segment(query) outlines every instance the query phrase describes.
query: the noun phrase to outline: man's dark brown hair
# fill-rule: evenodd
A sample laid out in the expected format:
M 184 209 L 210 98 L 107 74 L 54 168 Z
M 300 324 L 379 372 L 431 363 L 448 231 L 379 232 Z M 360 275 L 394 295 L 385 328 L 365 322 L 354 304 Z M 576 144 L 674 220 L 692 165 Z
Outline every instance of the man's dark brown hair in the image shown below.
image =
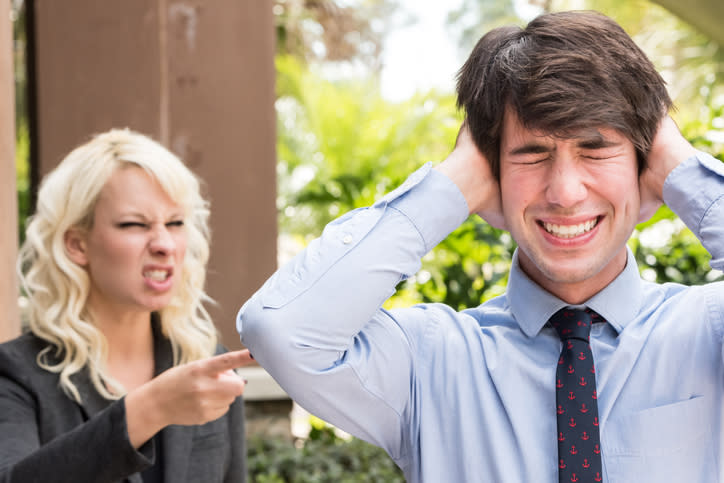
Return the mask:
M 508 105 L 526 128 L 565 138 L 573 137 L 577 131 L 605 126 L 618 130 L 632 142 L 636 150 L 640 174 L 645 166 L 646 158 L 659 122 L 672 105 L 663 80 L 647 57 L 619 25 L 600 13 L 579 11 L 544 14 L 531 21 L 526 28 L 503 27 L 492 30 L 482 37 L 459 72 L 457 81 L 458 107 L 464 108 L 468 125 L 475 144 L 490 162 L 493 173 L 500 179 L 499 152 L 504 113 Z

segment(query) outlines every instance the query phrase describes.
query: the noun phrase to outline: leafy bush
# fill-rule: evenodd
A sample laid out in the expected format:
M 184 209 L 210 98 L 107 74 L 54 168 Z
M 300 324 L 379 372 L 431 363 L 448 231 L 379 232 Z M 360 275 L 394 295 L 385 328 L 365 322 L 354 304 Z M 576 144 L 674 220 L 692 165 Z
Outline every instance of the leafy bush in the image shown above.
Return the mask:
M 248 440 L 248 462 L 249 482 L 256 483 L 393 483 L 405 481 L 401 471 L 382 449 L 355 438 L 346 439 L 338 437 L 333 428 L 325 426 L 313 426 L 307 440 L 298 440 L 297 444 L 281 438 L 271 438 L 253 437 Z

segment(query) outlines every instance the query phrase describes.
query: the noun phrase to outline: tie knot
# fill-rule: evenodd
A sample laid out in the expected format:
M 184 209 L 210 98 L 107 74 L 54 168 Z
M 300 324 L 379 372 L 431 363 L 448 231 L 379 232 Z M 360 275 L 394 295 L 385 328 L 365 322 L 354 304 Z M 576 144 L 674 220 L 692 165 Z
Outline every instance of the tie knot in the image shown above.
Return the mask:
M 575 338 L 588 342 L 592 320 L 592 313 L 587 309 L 581 309 L 563 308 L 553 315 L 550 320 L 551 325 L 555 328 L 561 340 L 565 340 Z

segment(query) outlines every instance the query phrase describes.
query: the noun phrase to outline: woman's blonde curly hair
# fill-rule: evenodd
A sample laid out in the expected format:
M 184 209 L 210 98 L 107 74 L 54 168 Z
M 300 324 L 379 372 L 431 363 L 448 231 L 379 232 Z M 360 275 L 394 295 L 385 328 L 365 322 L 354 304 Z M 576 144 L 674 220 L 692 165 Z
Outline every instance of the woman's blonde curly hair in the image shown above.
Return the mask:
M 21 286 L 28 299 L 27 327 L 37 336 L 49 342 L 50 346 L 38 354 L 37 361 L 42 368 L 59 374 L 61 388 L 72 398 L 79 402 L 81 397 L 70 377 L 86 367 L 97 391 L 105 398 L 118 399 L 124 391 L 120 384 L 111 377 L 106 368 L 107 344 L 105 337 L 96 327 L 86 307 L 91 282 L 85 269 L 71 261 L 66 252 L 64 236 L 71 227 L 86 230 L 93 226 L 95 206 L 101 191 L 112 174 L 121 167 L 135 165 L 149 173 L 169 196 L 184 209 L 187 246 L 180 277 L 169 305 L 158 312 L 163 333 L 171 342 L 176 365 L 213 355 L 219 335 L 202 303 L 211 301 L 204 291 L 206 265 L 209 257 L 209 203 L 201 196 L 199 180 L 176 156 L 160 144 L 145 136 L 127 129 L 113 129 L 96 136 L 67 155 L 57 167 L 45 177 L 38 192 L 36 213 L 30 218 L 26 231 L 26 239 L 20 250 L 18 265 Z M 53 353 L 54 362 L 47 356 Z

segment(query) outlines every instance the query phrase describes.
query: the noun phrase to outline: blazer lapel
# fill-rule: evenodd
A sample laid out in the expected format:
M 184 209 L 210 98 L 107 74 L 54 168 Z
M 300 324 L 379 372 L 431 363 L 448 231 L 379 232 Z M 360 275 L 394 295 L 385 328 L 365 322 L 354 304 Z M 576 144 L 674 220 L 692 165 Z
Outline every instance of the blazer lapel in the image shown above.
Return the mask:
M 172 425 L 163 429 L 161 433 L 162 440 L 163 464 L 164 479 L 165 483 L 177 483 L 182 481 L 186 481 L 186 477 L 192 444 L 192 437 L 189 428 L 182 426 Z
M 80 406 L 85 418 L 89 419 L 99 412 L 107 407 L 112 401 L 106 399 L 99 394 L 93 385 L 87 368 L 86 368 L 70 377 L 75 385 L 80 395 L 81 399 Z
M 187 426 L 171 425 L 162 430 L 160 436 L 162 440 L 162 459 L 164 479 L 164 483 L 175 483 L 186 481 L 186 477 L 192 445 L 192 431 Z M 154 346 L 155 372 L 156 376 L 173 366 L 173 353 L 170 341 L 161 333 L 160 320 L 156 317 L 152 317 L 152 323 L 154 334 Z
M 79 392 L 81 397 L 81 402 L 79 405 L 87 421 L 99 412 L 106 408 L 112 401 L 103 398 L 95 389 L 92 383 L 87 369 L 75 374 L 71 378 Z M 143 483 L 140 474 L 136 473 L 126 478 L 125 481 L 129 483 Z

